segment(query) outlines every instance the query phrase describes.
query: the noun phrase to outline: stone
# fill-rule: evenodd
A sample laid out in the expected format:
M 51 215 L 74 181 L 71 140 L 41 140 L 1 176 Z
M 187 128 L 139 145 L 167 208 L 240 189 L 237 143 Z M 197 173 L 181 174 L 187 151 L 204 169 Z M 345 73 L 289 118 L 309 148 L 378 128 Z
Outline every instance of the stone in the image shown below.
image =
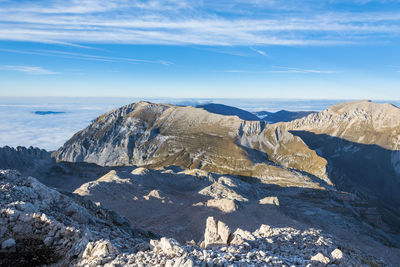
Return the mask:
M 230 228 L 224 223 L 220 221 L 219 220 L 217 225 L 218 229 L 218 234 L 223 244 L 228 244 L 228 242 L 231 232 Z
M 339 249 L 338 248 L 336 249 L 331 252 L 331 256 L 332 260 L 337 261 L 341 261 L 343 258 L 343 252 Z
M 272 197 L 266 197 L 262 199 L 259 200 L 259 204 L 266 205 L 266 204 L 278 206 L 280 205 L 279 203 L 279 199 L 276 197 L 274 196 L 270 196 Z
M 235 201 L 235 200 L 224 198 L 220 199 L 211 199 L 207 201 L 207 207 L 212 207 L 216 208 L 225 213 L 230 213 L 235 211 L 239 208 L 238 207 Z
M 234 232 L 235 237 L 237 235 L 238 235 L 242 237 L 243 239 L 247 240 L 254 241 L 255 239 L 254 235 L 250 232 L 245 230 L 243 230 L 239 228 Z
M 208 217 L 206 221 L 206 228 L 204 236 L 205 246 L 206 247 L 211 244 L 214 244 L 218 242 L 219 240 L 217 224 L 217 221 L 212 217 Z
M 213 217 L 208 217 L 206 223 L 206 228 L 204 236 L 205 247 L 207 248 L 210 245 L 227 245 L 231 234 L 231 231 L 229 227 L 224 223 L 220 221 L 217 222 Z
M 237 235 L 233 234 L 233 237 L 230 243 L 232 245 L 241 245 L 245 243 L 244 239 L 239 235 Z
M 2 249 L 9 249 L 15 247 L 16 243 L 14 239 L 12 238 L 10 238 L 2 242 L 2 246 L 1 244 Z
M 159 241 L 157 240 L 150 240 L 149 246 L 151 251 L 152 250 L 153 250 L 157 248 L 159 243 Z
M 179 254 L 183 252 L 182 248 L 180 248 L 180 244 L 175 240 L 171 238 L 162 237 L 157 245 L 158 248 L 167 255 L 172 256 L 178 255 Z
M 83 257 L 86 258 L 103 258 L 111 256 L 111 257 L 117 255 L 118 251 L 109 241 L 105 240 L 99 240 L 94 243 L 90 242 L 87 246 L 84 252 Z
M 316 256 L 311 257 L 311 261 L 313 262 L 320 263 L 327 265 L 326 264 L 330 263 L 330 259 L 322 254 L 323 253 L 319 253 L 315 255 Z

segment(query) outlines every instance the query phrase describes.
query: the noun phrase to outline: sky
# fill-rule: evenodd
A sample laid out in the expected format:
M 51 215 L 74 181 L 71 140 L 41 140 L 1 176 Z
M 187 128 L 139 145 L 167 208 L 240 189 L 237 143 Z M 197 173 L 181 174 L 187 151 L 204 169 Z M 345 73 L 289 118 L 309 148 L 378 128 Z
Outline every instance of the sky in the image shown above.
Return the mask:
M 400 100 L 400 0 L 288 0 L 284 1 L 268 0 L 152 0 L 148 1 L 110 0 L 106 1 L 94 0 L 0 0 L 0 97 L 52 96 L 63 97 L 128 97 L 143 98 L 160 97 L 183 98 L 256 98 L 301 99 L 355 99 Z

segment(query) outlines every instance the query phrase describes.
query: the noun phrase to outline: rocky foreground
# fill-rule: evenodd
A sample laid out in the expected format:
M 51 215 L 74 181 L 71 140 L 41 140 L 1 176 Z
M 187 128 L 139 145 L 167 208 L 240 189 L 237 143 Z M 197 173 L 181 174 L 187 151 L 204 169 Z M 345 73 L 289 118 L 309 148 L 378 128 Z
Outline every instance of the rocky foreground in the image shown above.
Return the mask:
M 369 257 L 356 249 L 343 246 L 333 237 L 315 229 L 301 230 L 289 227 L 278 228 L 264 225 L 252 233 L 241 229 L 231 229 L 222 222 L 210 217 L 207 220 L 204 238 L 201 243 L 192 242 L 182 245 L 173 239 L 164 237 L 160 238 L 154 233 L 131 228 L 129 222 L 115 213 L 103 208 L 99 205 L 72 194 L 66 195 L 47 187 L 33 177 L 22 177 L 17 171 L 3 170 L 0 173 L 0 241 L 1 245 L 0 256 L 0 266 L 25 266 L 29 265 L 74 266 L 203 266 L 327 266 L 370 266 L 375 263 L 385 266 L 384 262 L 375 258 Z

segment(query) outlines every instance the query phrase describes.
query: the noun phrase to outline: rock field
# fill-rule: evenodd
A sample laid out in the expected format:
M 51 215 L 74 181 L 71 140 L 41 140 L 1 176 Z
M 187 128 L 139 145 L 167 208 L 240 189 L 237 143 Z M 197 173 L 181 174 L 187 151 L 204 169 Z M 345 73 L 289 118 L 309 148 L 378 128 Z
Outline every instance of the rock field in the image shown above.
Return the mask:
M 132 228 L 127 220 L 112 212 L 80 197 L 72 195 L 68 196 L 47 187 L 33 177 L 22 177 L 17 171 L 4 170 L 0 172 L 0 241 L 1 245 L 0 256 L 0 266 L 49 265 L 58 266 L 225 266 L 365 266 L 369 262 L 385 264 L 381 261 L 370 257 L 355 249 L 342 248 L 333 237 L 315 229 L 300 230 L 289 227 L 280 228 L 263 225 L 252 233 L 239 228 L 234 231 L 222 222 L 208 217 L 203 242 L 189 242 L 182 244 L 171 238 L 161 237 L 154 233 Z

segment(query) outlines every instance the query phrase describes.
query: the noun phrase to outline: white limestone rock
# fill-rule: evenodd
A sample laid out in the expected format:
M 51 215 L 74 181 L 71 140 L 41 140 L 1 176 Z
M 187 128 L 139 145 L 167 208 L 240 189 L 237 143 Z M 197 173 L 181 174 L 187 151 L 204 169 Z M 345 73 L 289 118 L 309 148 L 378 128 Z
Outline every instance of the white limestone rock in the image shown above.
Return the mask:
M 231 231 L 229 227 L 224 223 L 220 221 L 217 222 L 213 217 L 208 217 L 206 223 L 206 228 L 204 236 L 205 247 L 207 247 L 211 245 L 227 245 L 231 234 Z
M 207 207 L 211 207 L 216 208 L 224 213 L 230 213 L 238 210 L 238 206 L 235 201 L 235 200 L 224 198 L 222 199 L 211 199 L 207 201 Z
M 343 253 L 340 249 L 336 249 L 332 251 L 331 254 L 331 259 L 336 262 L 338 262 L 342 261 L 343 257 Z
M 278 206 L 279 207 L 280 203 L 279 205 L 279 200 L 278 198 L 274 196 L 269 196 L 271 197 L 266 197 L 259 200 L 259 204 L 266 205 L 266 204 Z
M 323 264 L 325 265 L 330 263 L 330 259 L 322 254 L 323 253 L 319 253 L 317 254 L 312 257 L 311 256 L 311 261 L 316 263 L 317 264 Z

